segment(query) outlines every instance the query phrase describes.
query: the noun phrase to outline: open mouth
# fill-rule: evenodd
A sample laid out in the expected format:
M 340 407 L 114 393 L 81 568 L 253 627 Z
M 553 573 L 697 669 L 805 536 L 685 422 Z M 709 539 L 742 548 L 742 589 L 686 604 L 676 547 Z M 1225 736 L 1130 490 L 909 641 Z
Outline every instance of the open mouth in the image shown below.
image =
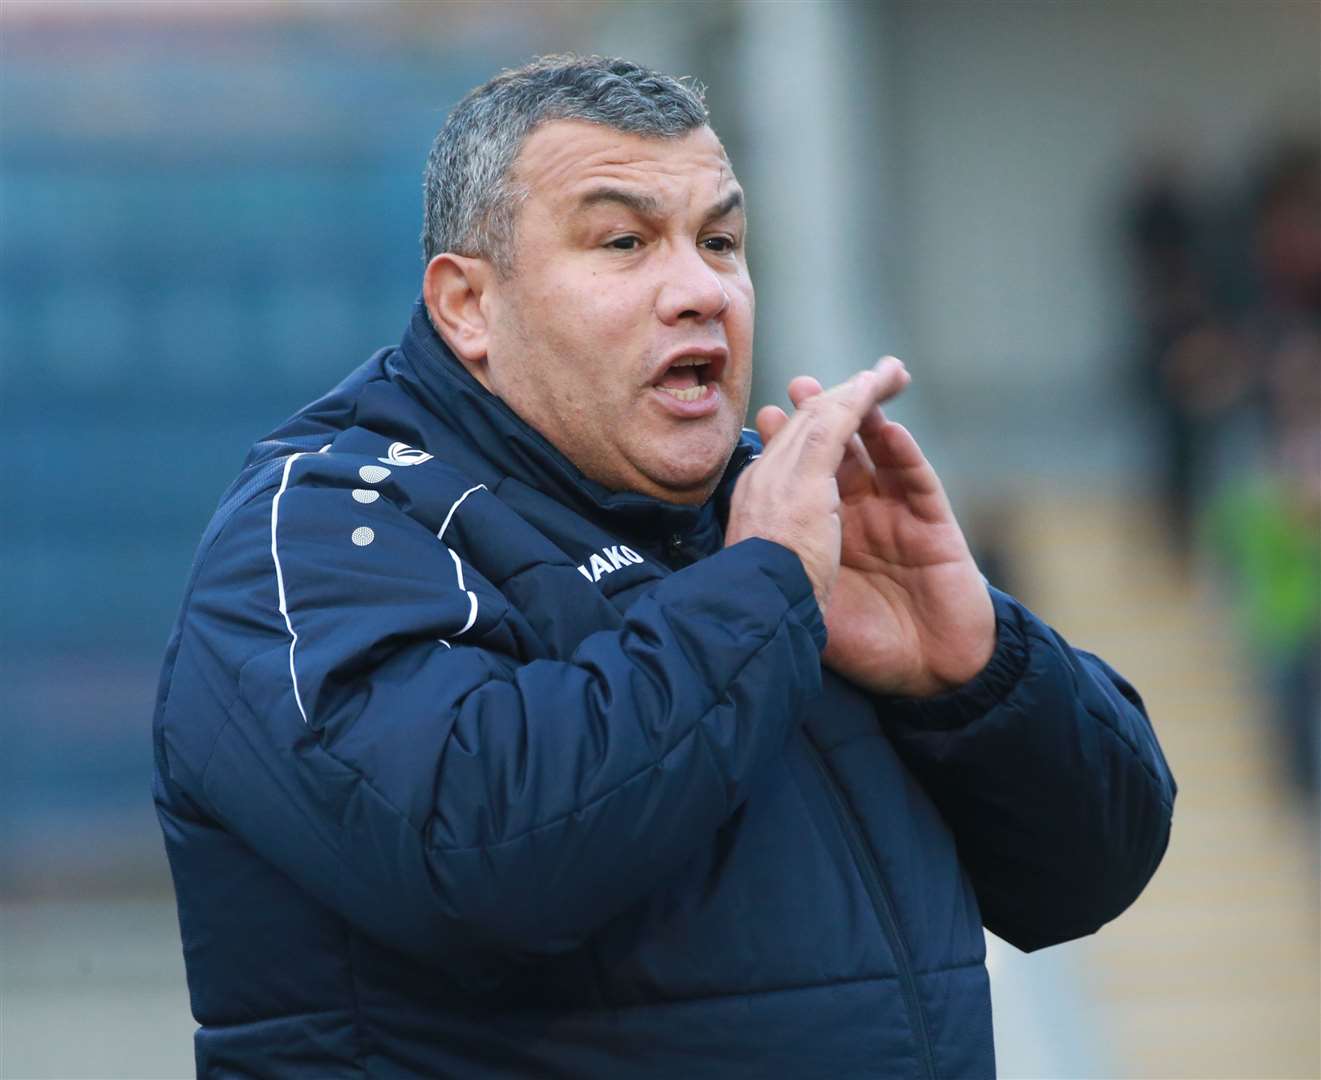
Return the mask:
M 724 363 L 724 350 L 712 350 L 681 355 L 670 362 L 657 381 L 653 384 L 655 388 L 680 401 L 687 402 L 698 401 L 712 392 L 713 386 L 718 380 Z

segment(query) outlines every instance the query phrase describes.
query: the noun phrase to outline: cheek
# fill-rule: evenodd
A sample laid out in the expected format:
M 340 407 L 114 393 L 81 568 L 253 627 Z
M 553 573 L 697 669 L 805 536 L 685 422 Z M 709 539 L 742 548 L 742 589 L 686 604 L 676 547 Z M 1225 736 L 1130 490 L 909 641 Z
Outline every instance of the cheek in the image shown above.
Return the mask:
M 750 337 L 755 316 L 755 290 L 749 277 L 744 273 L 738 283 L 731 291 L 731 297 L 737 297 L 738 311 L 739 318 L 745 322 L 745 331 Z
M 739 361 L 735 378 L 746 385 L 751 380 L 752 354 L 755 320 L 755 296 L 750 282 L 745 282 L 744 287 L 736 291 L 731 290 L 731 308 L 726 321 L 726 330 L 731 350 Z
M 590 297 L 568 290 L 559 291 L 551 301 L 552 348 L 560 362 L 571 370 L 562 371 L 566 384 L 590 387 L 589 399 L 597 401 L 621 400 L 635 392 L 637 381 L 645 376 L 651 351 L 650 326 L 645 313 L 623 289 L 616 284 L 603 279 Z
M 581 306 L 580 316 L 585 330 L 607 336 L 612 339 L 622 339 L 639 329 L 644 311 L 630 291 L 616 282 L 603 279 L 595 283 L 590 298 Z
M 625 291 L 614 282 L 593 277 L 584 285 L 568 283 L 548 289 L 538 300 L 537 306 L 547 338 L 554 341 L 558 351 L 566 355 L 575 354 L 586 360 L 600 356 L 607 358 L 639 328 L 640 318 L 637 308 Z
M 636 281 L 625 275 L 599 273 L 574 265 L 571 260 L 561 260 L 556 273 L 548 277 L 532 298 L 546 314 L 564 319 L 576 316 L 578 320 L 598 320 L 605 319 L 628 308 L 632 298 L 637 292 Z

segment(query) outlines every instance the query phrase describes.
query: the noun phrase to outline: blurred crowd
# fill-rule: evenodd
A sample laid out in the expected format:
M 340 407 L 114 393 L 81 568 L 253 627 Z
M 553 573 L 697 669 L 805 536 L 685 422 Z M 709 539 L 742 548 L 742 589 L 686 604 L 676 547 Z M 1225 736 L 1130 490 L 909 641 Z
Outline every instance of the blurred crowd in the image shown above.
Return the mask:
M 1286 786 L 1315 817 L 1321 761 L 1321 144 L 1304 140 L 1279 143 L 1252 168 L 1245 188 L 1226 199 L 1208 198 L 1175 159 L 1148 162 L 1127 203 L 1128 240 L 1139 323 L 1136 372 L 1140 393 L 1155 406 L 1160 452 L 1157 495 L 1166 515 L 1170 544 L 1185 572 L 1210 562 L 1227 586 L 1239 633 L 1258 671 L 1270 702 L 1272 734 Z

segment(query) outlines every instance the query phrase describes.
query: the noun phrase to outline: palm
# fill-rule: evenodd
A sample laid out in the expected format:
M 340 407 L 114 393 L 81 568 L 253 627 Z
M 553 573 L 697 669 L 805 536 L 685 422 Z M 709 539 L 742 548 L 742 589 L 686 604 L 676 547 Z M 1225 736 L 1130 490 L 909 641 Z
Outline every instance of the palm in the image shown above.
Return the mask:
M 838 473 L 842 538 L 839 575 L 832 590 L 826 617 L 829 639 L 823 658 L 826 664 L 855 683 L 874 692 L 923 696 L 956 686 L 973 677 L 986 664 L 994 645 L 994 614 L 987 591 L 937 477 L 909 433 L 898 424 L 888 423 L 878 408 L 865 420 Z M 821 390 L 814 379 L 798 379 L 789 389 L 797 405 Z
M 884 490 L 896 485 L 878 471 L 878 491 L 844 495 L 840 511 L 842 527 L 841 566 L 827 614 L 829 643 L 823 659 L 829 666 L 856 683 L 878 692 L 926 695 L 959 684 L 976 674 L 986 660 L 977 647 L 984 637 L 989 599 L 983 608 L 977 601 L 987 594 L 960 530 L 952 515 L 925 519 L 900 492 Z

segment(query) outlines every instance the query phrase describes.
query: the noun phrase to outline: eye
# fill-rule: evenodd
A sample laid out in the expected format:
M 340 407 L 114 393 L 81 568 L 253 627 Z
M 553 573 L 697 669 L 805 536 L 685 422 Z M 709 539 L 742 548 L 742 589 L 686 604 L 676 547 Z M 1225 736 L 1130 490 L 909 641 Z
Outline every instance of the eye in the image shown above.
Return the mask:
M 613 238 L 604 245 L 611 250 L 627 251 L 632 251 L 637 249 L 640 245 L 640 238 L 635 235 L 628 234 Z
M 721 234 L 703 238 L 700 243 L 705 249 L 719 254 L 729 254 L 734 252 L 738 246 L 736 240 L 730 236 Z

